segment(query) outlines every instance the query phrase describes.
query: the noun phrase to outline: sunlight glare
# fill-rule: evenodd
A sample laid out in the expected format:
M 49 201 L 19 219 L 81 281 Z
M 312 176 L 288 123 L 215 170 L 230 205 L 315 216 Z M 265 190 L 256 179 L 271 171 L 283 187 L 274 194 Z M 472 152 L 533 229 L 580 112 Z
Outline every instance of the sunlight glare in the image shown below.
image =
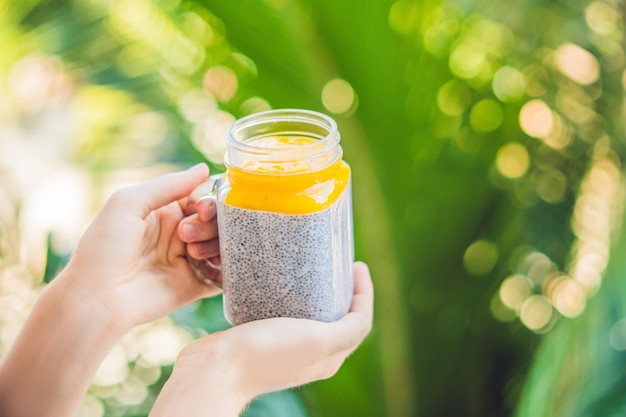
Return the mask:
M 182 329 L 163 325 L 151 327 L 140 335 L 138 340 L 142 359 L 148 363 L 159 366 L 172 364 L 183 347 L 192 340 L 191 336 Z
M 244 114 L 251 114 L 271 110 L 271 106 L 268 101 L 260 97 L 254 96 L 246 100 L 241 104 L 241 109 Z
M 510 102 L 514 102 L 522 98 L 526 90 L 526 82 L 523 73 L 512 67 L 508 66 L 503 66 L 494 75 L 492 83 L 492 88 L 495 95 L 499 100 L 506 103 Z
M 559 47 L 555 53 L 555 62 L 558 69 L 569 78 L 582 85 L 588 85 L 593 83 L 599 78 L 599 65 L 597 59 L 589 52 L 577 45 L 566 43 Z
M 516 311 L 520 310 L 526 299 L 531 296 L 533 288 L 533 284 L 527 277 L 518 274 L 509 277 L 503 281 L 500 287 L 499 293 L 502 303 L 510 309 Z
M 136 405 L 140 404 L 147 398 L 148 394 L 148 390 L 146 386 L 139 381 L 133 380 L 129 378 L 122 383 L 119 390 L 116 392 L 115 397 L 121 403 L 127 405 Z
M 519 118 L 520 126 L 525 133 L 532 137 L 541 138 L 546 136 L 551 133 L 554 123 L 552 110 L 542 100 L 536 99 L 530 101 L 524 105 L 520 111 Z
M 105 358 L 99 367 L 93 379 L 93 384 L 101 386 L 109 386 L 118 384 L 125 380 L 129 373 L 126 355 L 124 349 L 117 343 Z
M 210 68 L 205 74 L 203 81 L 203 85 L 206 91 L 221 102 L 227 102 L 234 96 L 238 88 L 238 79 L 232 69 L 222 65 L 217 65 Z
M 585 308 L 586 302 L 586 294 L 576 280 L 568 279 L 563 280 L 557 285 L 551 298 L 553 305 L 563 316 L 571 318 L 575 317 L 581 314 Z
M 457 46 L 452 52 L 449 59 L 449 67 L 452 73 L 463 79 L 471 79 L 478 76 L 487 64 L 484 50 L 474 42 L 466 41 Z
M 498 151 L 496 157 L 496 166 L 498 170 L 504 177 L 513 179 L 521 177 L 528 171 L 530 163 L 530 159 L 527 149 L 521 144 L 516 142 L 512 142 L 502 146 Z
M 217 109 L 217 104 L 215 98 L 204 91 L 200 89 L 193 89 L 184 94 L 179 103 L 179 109 L 183 116 L 189 121 L 196 123 L 202 122 L 208 119 Z
M 192 144 L 210 160 L 216 163 L 223 163 L 224 157 L 226 150 L 226 135 L 229 128 L 236 119 L 229 113 L 221 111 L 216 111 L 203 123 L 196 126 L 193 131 L 192 136 Z
M 552 306 L 544 296 L 538 295 L 534 295 L 525 300 L 521 308 L 520 315 L 521 322 L 528 328 L 534 331 L 541 331 L 549 324 L 553 314 L 553 310 Z
M 471 100 L 471 94 L 469 88 L 462 82 L 458 80 L 450 80 L 440 87 L 437 94 L 437 103 L 442 112 L 448 115 L 453 116 L 461 114 L 469 107 Z
M 412 1 L 400 0 L 392 3 L 388 16 L 388 22 L 391 29 L 397 33 L 402 34 L 408 34 L 419 29 L 422 15 L 420 4 Z
M 471 127 L 475 132 L 482 133 L 490 132 L 495 130 L 502 124 L 503 118 L 503 111 L 500 105 L 496 100 L 490 99 L 483 99 L 474 105 L 471 109 L 469 119 Z
M 589 4 L 585 10 L 585 19 L 589 27 L 595 32 L 599 34 L 606 35 L 610 34 L 615 31 L 617 27 L 616 25 L 619 18 L 619 14 L 612 4 L 605 1 L 595 1 Z
M 333 114 L 344 114 L 355 110 L 356 104 L 356 94 L 352 86 L 346 81 L 338 78 L 330 81 L 323 87 L 321 96 L 324 107 Z
M 84 398 L 78 411 L 75 417 L 100 417 L 104 416 L 105 410 L 104 403 L 103 405 L 102 401 L 90 394 L 87 394 Z

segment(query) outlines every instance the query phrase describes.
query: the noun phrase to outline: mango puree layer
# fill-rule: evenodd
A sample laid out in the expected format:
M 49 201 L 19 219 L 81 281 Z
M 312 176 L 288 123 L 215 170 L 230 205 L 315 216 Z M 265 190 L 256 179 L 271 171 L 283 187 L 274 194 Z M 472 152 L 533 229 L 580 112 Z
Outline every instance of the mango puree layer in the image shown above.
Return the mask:
M 240 168 L 228 167 L 226 174 L 231 188 L 226 197 L 225 201 L 228 205 L 245 209 L 291 214 L 308 214 L 317 212 L 325 209 L 332 205 L 341 195 L 348 185 L 350 180 L 350 167 L 340 159 L 326 168 L 312 172 L 305 162 L 295 165 L 290 163 L 290 170 L 285 170 L 285 165 L 266 163 L 261 164 L 250 162 L 245 164 Z M 293 148 L 315 142 L 315 139 L 302 137 L 274 136 L 255 140 L 252 145 L 275 149 Z

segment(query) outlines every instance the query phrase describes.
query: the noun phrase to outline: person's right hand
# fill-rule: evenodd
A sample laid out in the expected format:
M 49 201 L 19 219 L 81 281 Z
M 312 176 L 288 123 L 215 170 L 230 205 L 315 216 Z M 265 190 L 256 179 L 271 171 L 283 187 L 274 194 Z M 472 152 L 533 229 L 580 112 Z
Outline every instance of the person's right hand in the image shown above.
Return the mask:
M 212 177 L 195 188 L 185 201 L 184 207 L 185 217 L 178 225 L 178 238 L 185 243 L 189 264 L 197 277 L 208 283 L 216 284 L 220 287 L 222 282 L 217 219 L 217 212 L 215 200 L 210 197 L 215 183 Z
M 359 345 L 371 330 L 373 318 L 373 288 L 368 268 L 364 263 L 358 262 L 354 264 L 355 288 L 350 312 L 337 321 L 328 323 L 304 319 L 278 318 L 249 322 L 200 339 L 187 346 L 179 355 L 171 377 L 158 398 L 150 417 L 166 416 L 175 410 L 177 415 L 183 415 L 180 408 L 183 403 L 186 416 L 235 416 L 251 400 L 258 395 L 301 385 L 333 376 L 345 360 Z

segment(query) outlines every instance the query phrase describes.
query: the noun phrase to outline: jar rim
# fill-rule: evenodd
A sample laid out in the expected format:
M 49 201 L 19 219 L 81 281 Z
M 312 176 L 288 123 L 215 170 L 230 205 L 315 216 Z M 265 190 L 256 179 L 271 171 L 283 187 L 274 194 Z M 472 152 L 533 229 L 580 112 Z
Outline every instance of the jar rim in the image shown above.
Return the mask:
M 258 152 L 263 153 L 267 152 L 268 148 L 241 141 L 237 137 L 237 132 L 264 124 L 275 122 L 295 122 L 306 123 L 326 130 L 326 135 L 315 142 L 299 145 L 298 148 L 303 149 L 319 147 L 320 143 L 339 141 L 339 132 L 336 122 L 329 116 L 316 111 L 303 109 L 274 109 L 252 114 L 239 119 L 230 126 L 227 132 L 227 145 L 230 147 L 242 148 L 248 152 L 252 151 L 254 153 Z M 285 151 L 289 151 L 289 148 L 271 148 L 272 153 Z
M 240 167 L 244 161 L 254 158 L 259 164 L 277 164 L 294 162 L 303 159 L 309 161 L 315 170 L 327 165 L 341 157 L 340 135 L 336 122 L 329 116 L 315 111 L 302 109 L 276 109 L 249 115 L 238 120 L 229 127 L 226 137 L 227 150 L 224 161 L 227 166 Z M 272 136 L 302 136 L 316 139 L 308 143 L 303 143 L 296 146 L 274 147 L 261 146 L 253 144 L 256 139 Z

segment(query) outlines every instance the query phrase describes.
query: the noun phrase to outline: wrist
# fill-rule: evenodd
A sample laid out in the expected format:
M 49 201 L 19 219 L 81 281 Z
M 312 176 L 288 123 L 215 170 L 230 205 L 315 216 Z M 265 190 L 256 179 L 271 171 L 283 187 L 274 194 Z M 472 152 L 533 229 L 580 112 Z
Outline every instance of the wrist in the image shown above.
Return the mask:
M 99 337 L 109 340 L 118 340 L 135 326 L 127 324 L 123 312 L 117 312 L 114 307 L 117 301 L 115 295 L 108 292 L 103 288 L 99 289 L 91 288 L 84 283 L 90 281 L 81 276 L 80 268 L 76 269 L 71 262 L 48 287 L 45 292 L 53 293 L 57 303 L 61 302 L 88 319 L 90 327 L 96 327 L 102 331 Z
M 244 374 L 239 367 L 217 352 L 214 343 L 215 339 L 214 335 L 199 340 L 186 347 L 179 355 L 171 375 L 158 398 L 150 417 L 157 417 L 175 415 L 184 415 L 188 417 L 204 416 L 209 415 L 216 417 L 234 417 L 239 416 L 241 412 L 253 397 L 245 388 Z

